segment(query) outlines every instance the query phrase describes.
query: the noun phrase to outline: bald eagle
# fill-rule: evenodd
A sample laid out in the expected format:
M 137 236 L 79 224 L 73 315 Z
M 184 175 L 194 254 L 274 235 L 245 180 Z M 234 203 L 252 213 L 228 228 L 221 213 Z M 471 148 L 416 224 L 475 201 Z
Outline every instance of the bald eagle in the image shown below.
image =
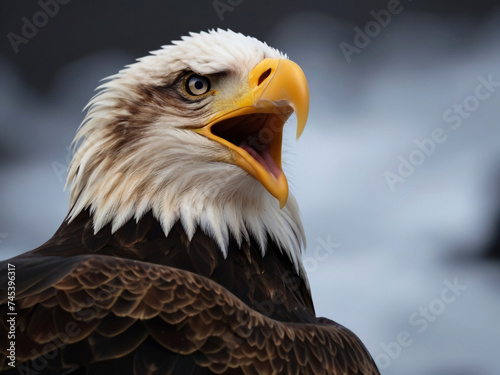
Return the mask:
M 300 67 L 274 48 L 255 39 L 231 31 L 215 30 L 187 36 L 141 59 L 108 79 L 87 106 L 88 112 L 75 137 L 75 153 L 69 168 L 70 208 L 66 218 L 51 240 L 34 250 L 1 263 L 0 369 L 8 373 L 42 374 L 379 374 L 374 361 L 357 336 L 337 323 L 315 315 L 310 289 L 300 256 L 305 237 L 295 199 L 290 195 L 281 164 L 282 131 L 287 118 L 296 111 L 298 137 L 304 128 L 308 114 L 309 96 L 306 79 Z

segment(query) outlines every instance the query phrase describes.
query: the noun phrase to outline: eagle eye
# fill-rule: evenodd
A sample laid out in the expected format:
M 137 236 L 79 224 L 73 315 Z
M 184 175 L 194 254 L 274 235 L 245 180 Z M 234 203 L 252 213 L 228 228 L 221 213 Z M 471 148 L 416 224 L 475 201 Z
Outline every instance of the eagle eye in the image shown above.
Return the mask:
M 210 80 L 206 77 L 194 74 L 187 78 L 185 84 L 185 88 L 188 94 L 195 96 L 202 95 L 206 93 L 210 90 Z

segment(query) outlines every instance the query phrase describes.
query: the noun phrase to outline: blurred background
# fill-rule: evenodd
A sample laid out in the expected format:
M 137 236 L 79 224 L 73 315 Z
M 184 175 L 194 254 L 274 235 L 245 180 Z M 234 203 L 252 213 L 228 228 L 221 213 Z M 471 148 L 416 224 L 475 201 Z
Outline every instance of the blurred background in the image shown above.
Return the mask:
M 308 244 L 304 257 L 318 314 L 329 317 L 353 330 L 366 344 L 384 374 L 431 375 L 499 375 L 500 300 L 500 8 L 497 1 L 396 1 L 296 1 L 232 0 L 139 2 L 64 0 L 23 1 L 7 0 L 0 2 L 0 259 L 5 259 L 38 246 L 51 237 L 66 215 L 68 194 L 63 192 L 66 169 L 72 157 L 68 147 L 84 115 L 82 111 L 100 80 L 151 51 L 190 32 L 222 27 L 257 37 L 282 50 L 303 68 L 310 84 L 311 104 L 309 123 L 299 143 L 294 142 L 292 122 L 286 137 L 286 171 L 301 208 Z

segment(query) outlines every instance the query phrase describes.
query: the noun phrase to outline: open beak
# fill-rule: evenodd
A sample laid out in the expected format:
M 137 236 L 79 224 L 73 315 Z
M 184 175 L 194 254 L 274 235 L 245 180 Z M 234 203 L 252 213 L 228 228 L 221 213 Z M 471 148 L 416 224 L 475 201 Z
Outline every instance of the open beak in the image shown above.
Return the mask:
M 287 180 L 282 170 L 281 155 L 283 126 L 294 110 L 297 118 L 297 139 L 299 138 L 306 124 L 309 106 L 309 94 L 307 82 L 304 73 L 296 63 L 286 59 L 264 59 L 250 72 L 248 90 L 238 101 L 224 107 L 223 111 L 212 117 L 206 125 L 196 131 L 234 151 L 234 163 L 258 180 L 272 195 L 278 199 L 281 208 L 285 205 L 288 198 L 288 185 Z

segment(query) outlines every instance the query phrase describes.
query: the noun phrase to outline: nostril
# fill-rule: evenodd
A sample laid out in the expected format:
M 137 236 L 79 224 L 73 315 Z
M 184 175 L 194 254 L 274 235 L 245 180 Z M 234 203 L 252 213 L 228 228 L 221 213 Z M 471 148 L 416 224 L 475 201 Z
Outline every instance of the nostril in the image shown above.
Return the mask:
M 258 83 L 257 85 L 260 86 L 265 79 L 271 74 L 271 68 L 270 68 L 263 72 L 259 78 Z

